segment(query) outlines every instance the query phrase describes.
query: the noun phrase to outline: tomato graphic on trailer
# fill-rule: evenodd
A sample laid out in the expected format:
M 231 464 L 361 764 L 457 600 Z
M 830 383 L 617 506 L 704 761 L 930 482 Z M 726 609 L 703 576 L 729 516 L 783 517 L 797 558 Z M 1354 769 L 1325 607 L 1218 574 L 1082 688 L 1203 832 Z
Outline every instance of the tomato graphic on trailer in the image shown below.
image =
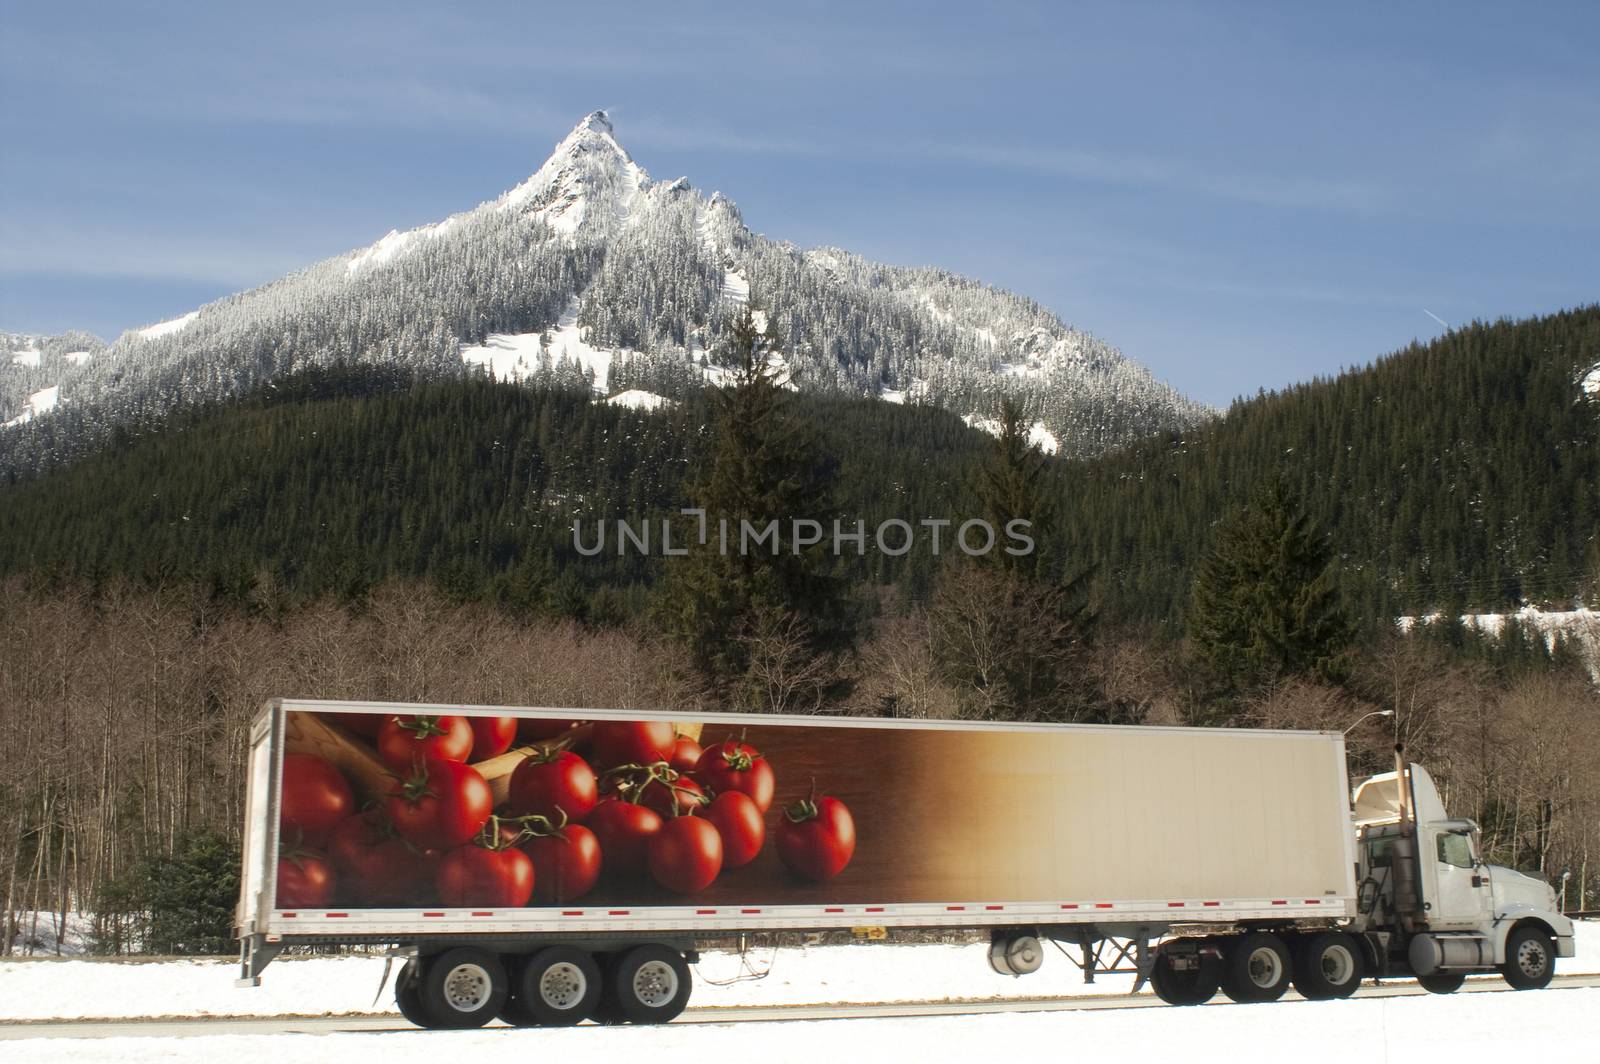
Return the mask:
M 283 805 L 311 827 L 294 840 L 283 834 L 285 863 L 278 885 L 285 899 L 360 907 L 401 907 L 678 906 L 685 904 L 802 904 L 824 900 L 887 901 L 918 873 L 903 863 L 917 852 L 880 827 L 904 820 L 904 787 L 897 786 L 894 749 L 884 733 L 788 723 L 741 726 L 660 720 L 581 720 L 577 713 L 536 717 L 443 707 L 373 707 L 374 727 L 353 712 L 290 712 Z

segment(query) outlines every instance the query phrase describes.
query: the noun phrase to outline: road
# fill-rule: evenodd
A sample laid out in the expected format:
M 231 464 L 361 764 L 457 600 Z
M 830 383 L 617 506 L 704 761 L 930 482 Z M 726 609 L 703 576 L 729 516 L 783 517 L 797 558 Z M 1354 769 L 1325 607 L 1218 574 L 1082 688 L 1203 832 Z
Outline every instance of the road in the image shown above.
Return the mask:
M 854 1004 L 690 1008 L 673 1024 L 684 1025 L 948 1016 L 999 1013 L 1092 1011 L 1167 1007 L 1152 995 L 1118 995 L 956 1002 L 940 1001 L 858 1005 Z M 165 1037 L 253 1034 L 379 1032 L 415 1029 L 397 1016 L 343 1016 L 335 1017 L 200 1017 L 185 1019 L 21 1022 L 0 1027 L 0 1041 L 46 1038 Z M 1421 996 L 1427 993 L 1412 982 L 1393 982 L 1377 986 L 1365 985 L 1354 995 L 1360 999 Z M 1562 990 L 1600 987 L 1600 975 L 1559 975 L 1543 993 L 1557 993 Z M 1488 994 L 1516 994 L 1498 979 L 1469 980 L 1459 993 Z M 1304 1001 L 1291 991 L 1279 1004 Z M 1219 995 L 1212 1005 L 1232 1006 L 1231 1002 Z

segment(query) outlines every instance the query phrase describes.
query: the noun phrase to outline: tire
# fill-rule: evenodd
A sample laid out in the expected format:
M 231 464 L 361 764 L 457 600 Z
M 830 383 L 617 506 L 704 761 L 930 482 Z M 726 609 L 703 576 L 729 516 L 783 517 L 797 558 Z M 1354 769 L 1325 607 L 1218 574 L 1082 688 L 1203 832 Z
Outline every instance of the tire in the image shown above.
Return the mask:
M 397 1008 L 404 1019 L 417 1026 L 424 1028 L 432 1028 L 436 1026 L 430 1014 L 423 1010 L 420 999 L 420 970 L 417 960 L 408 960 L 402 967 L 395 984 L 395 1000 Z
M 1543 989 L 1553 978 L 1556 959 L 1554 945 L 1548 934 L 1534 925 L 1523 925 L 1513 929 L 1506 942 L 1506 962 L 1498 968 L 1506 982 L 1515 990 Z
M 1466 972 L 1435 972 L 1428 975 L 1417 975 L 1417 982 L 1426 991 L 1433 994 L 1449 994 L 1455 992 L 1464 984 L 1466 977 Z
M 1328 1000 L 1348 998 L 1357 990 L 1364 975 L 1363 957 L 1359 943 L 1351 935 L 1340 932 L 1322 932 L 1299 936 L 1293 944 L 1293 987 L 1308 1000 Z
M 1233 940 L 1225 950 L 1221 988 L 1231 1000 L 1240 1003 L 1257 1003 L 1274 1001 L 1281 997 L 1290 985 L 1293 971 L 1291 955 L 1282 938 L 1270 932 L 1249 932 Z
M 529 958 L 520 965 L 515 982 L 514 997 L 518 1011 L 538 1026 L 553 1027 L 576 1025 L 594 1014 L 602 996 L 602 978 L 600 969 L 594 958 L 584 950 L 563 946 L 555 946 L 543 950 Z
M 1180 970 L 1172 967 L 1170 954 L 1162 951 L 1157 954 L 1151 975 L 1152 989 L 1161 1000 L 1169 1005 L 1182 1006 L 1200 1005 L 1210 1000 L 1218 990 L 1222 975 L 1222 964 L 1215 957 L 1200 955 L 1198 968 Z
M 668 1022 L 680 1015 L 690 999 L 691 977 L 687 963 L 681 953 L 663 945 L 648 944 L 632 948 L 621 955 L 607 974 L 607 990 L 617 1012 L 628 1022 L 639 1024 L 659 1024 Z
M 423 971 L 419 986 L 420 1006 L 434 1021 L 432 1026 L 453 1029 L 481 1027 L 500 1013 L 508 997 L 509 983 L 503 964 L 498 957 L 480 949 L 465 947 L 449 950 L 429 959 Z

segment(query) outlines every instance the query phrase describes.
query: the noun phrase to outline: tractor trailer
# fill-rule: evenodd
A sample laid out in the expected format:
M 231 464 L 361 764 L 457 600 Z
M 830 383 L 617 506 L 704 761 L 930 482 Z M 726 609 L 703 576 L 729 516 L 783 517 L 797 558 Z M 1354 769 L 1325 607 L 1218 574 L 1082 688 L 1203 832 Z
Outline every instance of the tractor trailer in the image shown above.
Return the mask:
M 1396 770 L 1349 786 L 1343 739 L 1337 732 L 987 723 L 797 716 L 272 700 L 252 724 L 238 928 L 242 986 L 258 986 L 265 967 L 288 946 L 381 945 L 403 963 L 393 983 L 399 1012 L 421 1027 L 671 1021 L 687 1004 L 700 947 L 761 932 L 911 929 L 989 932 L 991 967 L 1017 977 L 1039 968 L 1044 940 L 1059 943 L 1089 979 L 1129 971 L 1169 1004 L 1273 1001 L 1291 986 L 1308 998 L 1348 997 L 1364 978 L 1416 978 L 1429 992 L 1450 993 L 1472 972 L 1498 972 L 1516 989 L 1545 987 L 1575 938 L 1547 882 L 1482 862 L 1477 825 L 1448 815 L 1426 770 L 1396 754 Z

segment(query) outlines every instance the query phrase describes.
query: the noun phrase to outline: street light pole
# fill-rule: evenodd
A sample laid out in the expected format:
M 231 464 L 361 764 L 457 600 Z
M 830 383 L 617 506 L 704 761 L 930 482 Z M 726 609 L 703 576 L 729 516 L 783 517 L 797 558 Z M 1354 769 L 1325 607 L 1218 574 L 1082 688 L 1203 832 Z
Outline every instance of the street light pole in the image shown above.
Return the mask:
M 1385 709 L 1372 711 L 1364 715 L 1343 731 L 1342 735 L 1347 735 L 1366 720 L 1375 717 L 1393 717 L 1395 711 L 1391 709 Z

